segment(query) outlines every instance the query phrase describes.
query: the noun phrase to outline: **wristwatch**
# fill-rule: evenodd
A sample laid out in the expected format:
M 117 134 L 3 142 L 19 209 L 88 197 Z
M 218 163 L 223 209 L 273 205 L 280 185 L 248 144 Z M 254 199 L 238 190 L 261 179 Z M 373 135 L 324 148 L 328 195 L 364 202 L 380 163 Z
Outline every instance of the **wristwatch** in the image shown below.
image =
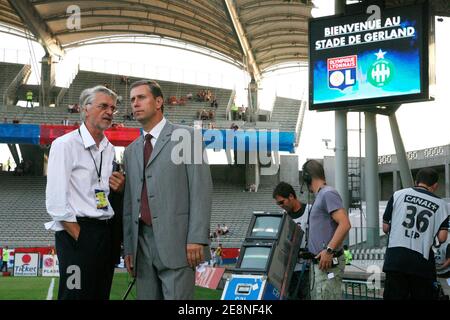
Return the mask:
M 335 252 L 336 251 L 332 248 L 328 246 L 326 249 L 327 253 L 333 255 Z

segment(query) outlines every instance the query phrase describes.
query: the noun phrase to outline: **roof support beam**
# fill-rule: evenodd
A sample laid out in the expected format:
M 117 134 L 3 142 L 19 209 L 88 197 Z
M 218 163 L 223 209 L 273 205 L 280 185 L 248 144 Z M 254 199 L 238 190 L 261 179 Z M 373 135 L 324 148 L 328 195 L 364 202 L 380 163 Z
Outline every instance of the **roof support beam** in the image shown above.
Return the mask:
M 64 52 L 62 48 L 58 42 L 53 35 L 52 35 L 44 21 L 41 19 L 39 14 L 31 4 L 30 6 L 30 2 L 26 0 L 7 0 L 11 6 L 16 12 L 20 17 L 23 22 L 38 40 L 44 48 L 45 51 L 52 56 L 56 56 L 60 57 L 64 56 Z
M 251 47 L 239 18 L 236 8 L 232 0 L 224 0 L 227 9 L 231 18 L 235 31 L 237 35 L 247 61 L 248 67 L 249 67 L 249 71 L 257 83 L 259 83 L 261 79 L 261 74 L 258 65 L 251 49 Z

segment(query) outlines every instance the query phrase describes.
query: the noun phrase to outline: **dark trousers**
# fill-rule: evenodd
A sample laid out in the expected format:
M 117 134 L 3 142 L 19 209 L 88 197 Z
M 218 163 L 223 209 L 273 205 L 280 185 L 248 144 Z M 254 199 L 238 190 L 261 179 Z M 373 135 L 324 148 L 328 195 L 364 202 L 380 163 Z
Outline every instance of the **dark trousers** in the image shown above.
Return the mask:
M 408 274 L 393 272 L 386 272 L 385 287 L 383 296 L 385 300 L 429 300 L 433 299 L 433 280 L 412 275 Z
M 4 269 L 5 272 L 9 271 L 7 269 L 7 261 L 3 261 L 2 264 L 1 271 L 2 273 Z
M 112 260 L 111 233 L 111 225 L 95 219 L 89 219 L 89 221 L 77 221 L 80 225 L 80 234 L 77 241 L 72 238 L 66 231 L 60 231 L 55 233 L 55 244 L 59 261 L 59 266 L 60 278 L 58 296 L 58 300 L 91 300 L 98 299 L 107 300 L 109 298 L 114 270 L 114 265 Z
M 304 271 L 297 271 L 293 272 L 288 292 L 289 294 L 289 300 L 311 300 L 310 293 L 310 289 L 309 270 Z

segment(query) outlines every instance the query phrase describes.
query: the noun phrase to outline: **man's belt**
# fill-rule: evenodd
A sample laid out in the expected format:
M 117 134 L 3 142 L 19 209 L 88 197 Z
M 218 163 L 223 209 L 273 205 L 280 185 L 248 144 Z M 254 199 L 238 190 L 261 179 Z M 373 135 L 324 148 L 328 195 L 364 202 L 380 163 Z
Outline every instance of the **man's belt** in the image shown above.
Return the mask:
M 340 250 L 335 252 L 333 255 L 334 258 L 337 258 L 343 255 L 343 249 Z M 311 259 L 312 263 L 315 264 L 319 264 L 319 262 L 320 260 L 315 258 L 315 257 Z
M 103 220 L 95 218 L 83 217 L 77 217 L 77 222 L 88 223 L 100 225 L 108 225 L 112 224 L 112 220 L 114 219 L 103 219 Z

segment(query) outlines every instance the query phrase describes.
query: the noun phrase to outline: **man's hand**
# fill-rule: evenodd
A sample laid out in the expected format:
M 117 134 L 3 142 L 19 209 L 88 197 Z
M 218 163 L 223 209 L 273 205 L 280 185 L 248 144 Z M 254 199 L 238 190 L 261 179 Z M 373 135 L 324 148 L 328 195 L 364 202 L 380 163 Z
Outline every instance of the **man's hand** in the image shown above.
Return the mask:
M 188 263 L 191 268 L 195 268 L 201 263 L 204 261 L 204 254 L 203 250 L 204 246 L 200 244 L 187 244 L 187 257 Z
M 328 253 L 326 249 L 324 249 L 314 258 L 319 259 L 319 268 L 320 270 L 325 271 L 330 268 L 331 268 L 332 264 L 333 255 L 329 253 Z
M 111 189 L 115 192 L 121 193 L 123 191 L 125 183 L 125 177 L 122 172 L 114 171 L 110 177 L 109 180 L 109 184 Z
M 135 268 L 134 270 L 133 256 L 131 255 L 126 255 L 124 259 L 125 264 L 128 272 L 130 276 L 134 278 L 136 275 Z
M 73 222 L 61 221 L 62 224 L 66 232 L 76 241 L 78 241 L 78 239 L 80 231 L 80 226 L 77 222 Z

